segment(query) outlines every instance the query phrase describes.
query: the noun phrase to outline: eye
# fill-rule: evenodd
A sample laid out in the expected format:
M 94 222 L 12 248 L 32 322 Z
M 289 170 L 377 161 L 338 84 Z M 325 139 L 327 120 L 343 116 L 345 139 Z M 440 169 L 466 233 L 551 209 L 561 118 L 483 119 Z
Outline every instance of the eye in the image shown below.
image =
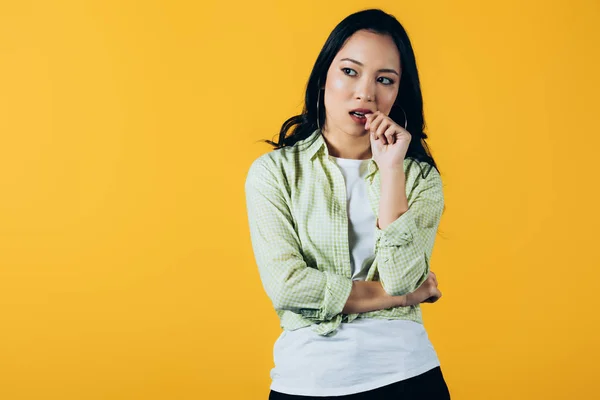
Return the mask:
M 389 78 L 385 77 L 381 77 L 377 80 L 380 82 L 384 84 L 385 85 L 391 85 L 395 82 Z M 383 83 L 382 80 L 385 80 Z
M 355 76 L 350 73 L 350 72 L 354 72 L 352 73 L 356 74 L 356 71 L 350 68 L 346 67 L 341 69 L 346 75 L 353 76 Z

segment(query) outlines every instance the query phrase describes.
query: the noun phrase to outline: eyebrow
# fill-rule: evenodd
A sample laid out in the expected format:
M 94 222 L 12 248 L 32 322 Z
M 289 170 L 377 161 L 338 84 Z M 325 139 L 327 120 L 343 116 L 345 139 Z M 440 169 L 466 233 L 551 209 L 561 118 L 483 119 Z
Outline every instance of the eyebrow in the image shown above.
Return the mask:
M 361 66 L 364 66 L 364 64 L 356 60 L 348 58 L 344 58 L 339 61 L 348 61 L 352 62 Z M 392 69 L 381 69 L 377 71 L 380 72 L 387 72 L 397 74 L 395 75 L 399 76 L 399 74 L 396 70 Z

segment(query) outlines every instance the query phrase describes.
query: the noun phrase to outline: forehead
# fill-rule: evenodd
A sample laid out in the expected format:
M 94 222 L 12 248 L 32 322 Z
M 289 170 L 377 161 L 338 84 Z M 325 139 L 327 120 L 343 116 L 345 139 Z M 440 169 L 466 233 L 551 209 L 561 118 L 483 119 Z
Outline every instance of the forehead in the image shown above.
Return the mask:
M 376 33 L 364 30 L 361 30 L 354 33 L 345 43 L 337 54 L 334 61 L 338 61 L 344 58 L 351 58 L 364 64 L 366 68 L 372 67 L 375 68 L 391 68 L 400 69 L 400 55 L 398 49 L 391 36 Z

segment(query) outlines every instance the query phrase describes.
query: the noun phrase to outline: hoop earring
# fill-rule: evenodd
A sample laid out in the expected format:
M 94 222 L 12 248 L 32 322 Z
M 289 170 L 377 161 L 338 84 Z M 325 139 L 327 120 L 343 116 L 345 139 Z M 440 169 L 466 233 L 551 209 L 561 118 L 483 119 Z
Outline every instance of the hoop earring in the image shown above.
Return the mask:
M 407 117 L 406 113 L 402 107 L 394 104 L 393 107 L 397 107 L 401 109 L 404 115 L 405 120 L 404 127 L 405 131 L 407 128 L 407 123 L 408 125 Z
M 321 130 L 320 121 L 320 109 L 319 105 L 320 101 L 320 94 L 322 89 L 319 88 L 317 100 L 317 126 L 319 130 Z

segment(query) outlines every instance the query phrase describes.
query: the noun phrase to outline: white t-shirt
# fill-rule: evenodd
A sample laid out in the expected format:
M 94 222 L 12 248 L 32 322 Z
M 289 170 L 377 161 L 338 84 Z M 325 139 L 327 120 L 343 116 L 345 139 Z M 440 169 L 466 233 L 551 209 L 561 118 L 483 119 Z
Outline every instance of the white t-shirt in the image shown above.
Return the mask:
M 359 318 L 350 323 L 342 323 L 335 333 L 330 336 L 320 336 L 307 327 L 292 331 L 283 331 L 275 343 L 273 352 L 275 366 L 271 371 L 271 389 L 282 393 L 309 396 L 341 396 L 370 390 L 416 376 L 440 365 L 437 355 L 422 324 L 407 320 L 395 320 Z M 340 168 L 346 182 L 349 225 L 349 240 L 353 280 L 364 280 L 374 258 L 375 238 L 374 226 L 376 218 L 370 207 L 365 179 L 369 160 L 346 159 L 330 157 Z

